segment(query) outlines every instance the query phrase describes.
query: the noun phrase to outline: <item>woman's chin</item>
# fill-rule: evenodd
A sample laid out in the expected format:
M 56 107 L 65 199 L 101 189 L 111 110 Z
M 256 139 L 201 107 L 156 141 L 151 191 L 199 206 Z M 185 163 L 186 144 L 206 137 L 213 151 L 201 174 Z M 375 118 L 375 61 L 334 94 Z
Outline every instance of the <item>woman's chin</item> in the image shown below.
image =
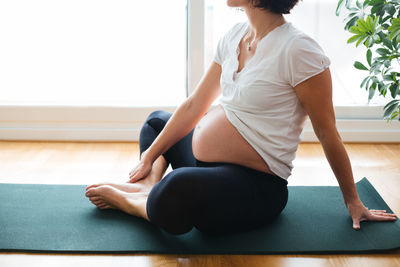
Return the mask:
M 226 4 L 227 4 L 228 7 L 243 7 L 244 4 L 248 3 L 248 0 L 227 0 Z

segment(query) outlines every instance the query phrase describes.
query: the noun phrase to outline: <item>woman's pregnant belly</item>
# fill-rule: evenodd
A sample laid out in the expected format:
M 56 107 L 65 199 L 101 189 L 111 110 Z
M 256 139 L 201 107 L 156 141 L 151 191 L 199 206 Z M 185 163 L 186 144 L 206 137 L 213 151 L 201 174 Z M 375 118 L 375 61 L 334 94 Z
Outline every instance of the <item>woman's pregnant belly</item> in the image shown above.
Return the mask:
M 222 162 L 238 164 L 275 175 L 269 168 L 265 161 L 241 135 L 238 131 L 230 122 L 227 118 L 224 110 L 220 104 L 208 111 L 208 112 L 199 122 L 196 126 L 193 135 L 192 144 L 193 154 L 198 160 L 206 162 Z

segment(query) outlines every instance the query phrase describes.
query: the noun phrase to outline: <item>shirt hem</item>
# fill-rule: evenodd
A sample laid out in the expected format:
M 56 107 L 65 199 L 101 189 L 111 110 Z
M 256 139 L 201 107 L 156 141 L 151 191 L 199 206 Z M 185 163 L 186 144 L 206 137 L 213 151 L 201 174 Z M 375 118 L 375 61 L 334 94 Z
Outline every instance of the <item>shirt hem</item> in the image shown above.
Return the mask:
M 280 171 L 273 163 L 275 160 L 268 156 L 263 156 L 261 152 L 258 147 L 254 145 L 252 141 L 248 139 L 246 135 L 243 133 L 239 127 L 237 127 L 228 111 L 222 103 L 221 104 L 221 105 L 225 112 L 226 116 L 230 122 L 238 131 L 241 135 L 256 151 L 268 166 L 275 174 L 277 176 L 281 178 L 282 179 L 287 181 L 291 174 L 289 171 L 289 174 L 285 173 L 285 174 Z M 268 162 L 264 159 L 267 158 Z

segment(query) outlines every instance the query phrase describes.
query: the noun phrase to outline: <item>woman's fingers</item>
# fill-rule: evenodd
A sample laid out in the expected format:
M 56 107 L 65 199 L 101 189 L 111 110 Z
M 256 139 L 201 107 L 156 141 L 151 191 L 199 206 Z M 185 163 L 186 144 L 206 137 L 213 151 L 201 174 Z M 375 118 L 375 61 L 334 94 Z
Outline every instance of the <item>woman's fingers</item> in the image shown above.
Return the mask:
M 134 183 L 140 180 L 141 179 L 139 179 L 135 177 L 131 178 L 129 181 L 130 183 Z
M 370 211 L 369 209 L 370 213 L 376 214 L 387 215 L 396 217 L 396 214 L 392 213 L 387 213 L 386 210 L 377 210 L 371 209 Z
M 136 170 L 132 170 L 129 174 L 130 177 L 134 176 L 136 174 L 137 170 L 135 169 Z
M 397 219 L 396 217 L 388 215 L 380 215 L 376 214 L 373 214 L 369 215 L 369 216 L 368 220 L 373 221 L 393 221 Z
M 133 173 L 130 175 L 130 177 L 131 179 L 136 177 L 139 176 L 140 176 L 140 172 L 138 171 Z
M 129 181 L 130 183 L 134 183 L 144 178 L 142 177 L 144 176 L 138 175 L 134 176 L 131 176 Z
M 366 213 L 359 218 L 353 218 L 353 229 L 358 230 L 360 229 L 360 222 L 363 221 L 393 221 L 397 220 L 397 216 L 395 214 L 391 213 L 386 213 L 386 210 L 367 210 Z
M 133 182 L 139 180 L 141 178 L 140 171 L 136 170 L 135 170 L 131 172 L 129 176 L 130 182 Z
M 393 213 L 387 213 L 386 210 L 369 210 L 370 213 L 376 215 L 380 215 L 385 216 L 392 217 L 396 218 L 396 215 Z
M 141 164 L 136 170 L 130 177 L 131 181 L 134 182 L 135 182 L 146 177 L 151 172 L 152 166 L 151 164 Z
M 370 213 L 375 214 L 388 214 L 386 212 L 380 211 L 370 211 Z
M 389 213 L 378 211 L 371 211 L 370 213 L 374 215 L 379 215 L 389 217 L 396 218 L 396 215 L 391 213 Z
M 144 176 L 139 172 L 135 173 L 135 174 L 130 176 L 130 180 L 131 182 L 135 182 L 139 180 Z
M 368 221 L 393 221 L 397 219 L 396 215 L 391 213 L 386 213 L 386 211 L 384 210 L 369 210 L 367 215 L 366 217 Z
M 140 175 L 143 171 L 142 172 L 143 166 L 140 162 L 140 164 L 138 166 L 129 173 L 130 178 L 133 178 L 137 176 L 141 176 Z

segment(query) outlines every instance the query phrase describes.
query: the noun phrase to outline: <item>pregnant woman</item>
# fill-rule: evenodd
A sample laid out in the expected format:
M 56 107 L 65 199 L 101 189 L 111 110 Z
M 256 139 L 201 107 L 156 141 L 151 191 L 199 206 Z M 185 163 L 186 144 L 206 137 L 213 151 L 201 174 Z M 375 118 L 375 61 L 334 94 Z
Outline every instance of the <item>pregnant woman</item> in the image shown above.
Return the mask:
M 86 195 L 94 205 L 101 209 L 119 209 L 129 214 L 143 218 L 172 234 L 183 234 L 195 228 L 204 233 L 225 233 L 249 230 L 265 224 L 277 217 L 285 207 L 288 199 L 287 181 L 293 167 L 292 162 L 295 157 L 304 123 L 308 115 L 342 191 L 345 204 L 353 221 L 353 229 L 360 229 L 360 220 L 396 220 L 395 215 L 382 210 L 368 210 L 359 199 L 354 183 L 350 161 L 335 125 L 335 118 L 332 100 L 332 87 L 329 69 L 330 61 L 318 44 L 310 37 L 285 20 L 282 14 L 288 14 L 299 0 L 227 0 L 228 7 L 241 7 L 248 17 L 248 21 L 235 24 L 220 40 L 213 61 L 194 92 L 177 109 L 173 114 L 163 111 L 155 111 L 150 114 L 140 132 L 140 162 L 130 173 L 130 180 L 124 184 L 103 183 L 87 186 Z M 211 109 L 211 104 L 220 95 L 219 104 Z M 174 170 L 164 176 L 169 163 Z

